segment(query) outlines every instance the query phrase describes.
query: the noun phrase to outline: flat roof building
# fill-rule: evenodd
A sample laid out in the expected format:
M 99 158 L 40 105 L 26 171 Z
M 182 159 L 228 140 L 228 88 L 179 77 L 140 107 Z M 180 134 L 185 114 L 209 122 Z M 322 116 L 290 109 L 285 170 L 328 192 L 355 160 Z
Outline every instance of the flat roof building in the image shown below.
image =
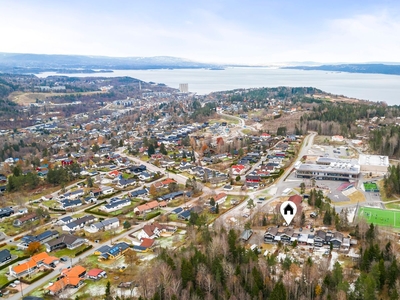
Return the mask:
M 353 180 L 358 178 L 360 174 L 360 165 L 347 162 L 342 162 L 339 160 L 334 161 L 332 160 L 329 164 L 325 163 L 321 164 L 308 164 L 302 163 L 296 167 L 296 178 L 313 178 L 317 180 L 329 180 L 346 181 Z
M 358 162 L 361 168 L 362 173 L 363 172 L 379 172 L 386 173 L 388 169 L 389 165 L 389 160 L 388 156 L 370 155 L 361 154 L 360 153 Z

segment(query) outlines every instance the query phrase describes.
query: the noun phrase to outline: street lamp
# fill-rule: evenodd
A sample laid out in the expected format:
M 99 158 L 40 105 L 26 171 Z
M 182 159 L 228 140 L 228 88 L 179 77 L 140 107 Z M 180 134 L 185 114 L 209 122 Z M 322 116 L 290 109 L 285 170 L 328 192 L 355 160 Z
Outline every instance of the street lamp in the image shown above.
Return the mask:
M 22 284 L 22 280 L 21 282 L 22 277 L 19 277 L 19 281 L 21 292 L 21 297 L 23 298 L 24 297 L 23 293 Z

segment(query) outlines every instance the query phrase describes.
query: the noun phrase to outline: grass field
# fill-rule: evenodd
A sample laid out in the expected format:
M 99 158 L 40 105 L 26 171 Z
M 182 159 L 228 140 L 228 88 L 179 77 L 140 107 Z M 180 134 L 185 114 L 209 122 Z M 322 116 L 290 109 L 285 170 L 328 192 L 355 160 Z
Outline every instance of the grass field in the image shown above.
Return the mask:
M 373 182 L 364 182 L 363 185 L 364 185 L 365 191 L 369 192 L 370 191 L 375 191 L 379 190 L 377 184 Z
M 374 225 L 385 226 L 389 227 L 400 228 L 400 211 L 396 210 L 386 210 L 375 208 L 365 207 L 361 207 L 358 211 L 358 216 L 365 218 L 365 220 L 369 223 L 373 223 Z

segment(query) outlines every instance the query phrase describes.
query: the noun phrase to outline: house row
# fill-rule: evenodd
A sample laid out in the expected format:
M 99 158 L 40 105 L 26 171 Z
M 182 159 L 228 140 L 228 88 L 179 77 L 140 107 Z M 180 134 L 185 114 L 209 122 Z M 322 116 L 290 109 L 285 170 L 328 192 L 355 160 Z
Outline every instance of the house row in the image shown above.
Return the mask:
M 295 241 L 301 245 L 306 245 L 316 247 L 321 247 L 327 245 L 331 245 L 335 249 L 339 249 L 344 251 L 348 251 L 351 244 L 357 243 L 349 238 L 344 238 L 342 233 L 338 232 L 332 233 L 328 233 L 322 230 L 315 231 L 315 234 L 303 234 L 295 231 L 291 228 L 285 228 L 282 232 L 276 227 L 271 227 L 265 232 L 264 237 L 264 243 L 276 243 L 281 242 L 285 244 L 291 244 Z

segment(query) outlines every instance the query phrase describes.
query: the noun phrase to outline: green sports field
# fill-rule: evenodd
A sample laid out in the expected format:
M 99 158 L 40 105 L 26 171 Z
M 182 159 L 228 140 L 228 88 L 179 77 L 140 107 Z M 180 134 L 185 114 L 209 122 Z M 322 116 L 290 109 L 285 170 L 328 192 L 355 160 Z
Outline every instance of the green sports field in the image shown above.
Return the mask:
M 363 183 L 365 190 L 366 191 L 368 192 L 373 191 L 377 191 L 379 190 L 376 183 L 372 182 L 365 182 Z
M 368 223 L 372 223 L 375 225 L 390 227 L 396 228 L 400 228 L 400 211 L 396 210 L 386 210 L 377 208 L 365 207 L 360 207 L 358 210 L 358 216 L 360 217 L 364 217 Z

